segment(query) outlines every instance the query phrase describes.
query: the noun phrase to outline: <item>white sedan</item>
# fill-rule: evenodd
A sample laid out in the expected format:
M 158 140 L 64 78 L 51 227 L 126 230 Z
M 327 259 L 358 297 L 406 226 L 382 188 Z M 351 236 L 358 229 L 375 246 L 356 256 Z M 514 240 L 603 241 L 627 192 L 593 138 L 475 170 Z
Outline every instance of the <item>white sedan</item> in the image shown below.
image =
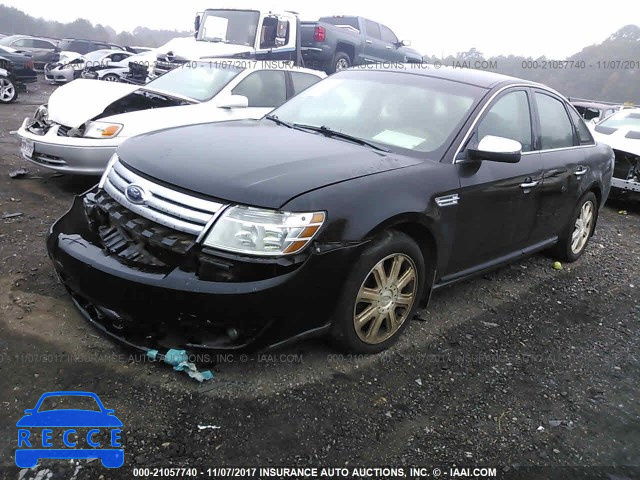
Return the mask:
M 136 54 L 126 51 L 105 49 L 91 52 L 85 55 L 75 57 L 69 57 L 56 64 L 46 64 L 44 73 L 46 80 L 56 83 L 67 83 L 79 78 L 86 69 L 90 69 L 101 70 L 104 76 L 104 69 L 111 66 L 118 71 L 123 68 L 128 71 L 128 59 Z M 117 74 L 108 79 L 117 82 L 121 75 Z M 102 78 L 99 75 L 94 78 Z
M 208 61 L 190 63 L 174 70 L 143 86 L 121 83 L 79 79 L 59 88 L 51 95 L 48 104 L 38 107 L 33 118 L 26 118 L 17 133 L 22 138 L 21 153 L 26 160 L 57 171 L 73 174 L 98 175 L 102 173 L 112 155 L 120 144 L 132 136 L 171 127 L 232 120 L 261 118 L 287 100 L 326 76 L 323 72 L 295 67 L 288 63 L 247 60 L 212 59 Z

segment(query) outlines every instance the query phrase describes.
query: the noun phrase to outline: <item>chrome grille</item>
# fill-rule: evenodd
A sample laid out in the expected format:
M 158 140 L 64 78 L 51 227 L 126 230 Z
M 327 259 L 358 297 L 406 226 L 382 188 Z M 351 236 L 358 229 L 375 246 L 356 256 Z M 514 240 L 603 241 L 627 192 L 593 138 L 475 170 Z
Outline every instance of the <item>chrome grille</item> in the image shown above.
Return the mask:
M 208 224 L 222 211 L 223 204 L 199 198 L 170 189 L 145 179 L 128 168 L 119 161 L 116 161 L 107 176 L 104 186 L 104 190 L 121 205 L 143 217 L 160 224 L 177 230 L 199 236 Z M 125 193 L 128 187 L 134 185 L 141 188 L 145 191 L 144 203 L 134 203 L 129 200 Z

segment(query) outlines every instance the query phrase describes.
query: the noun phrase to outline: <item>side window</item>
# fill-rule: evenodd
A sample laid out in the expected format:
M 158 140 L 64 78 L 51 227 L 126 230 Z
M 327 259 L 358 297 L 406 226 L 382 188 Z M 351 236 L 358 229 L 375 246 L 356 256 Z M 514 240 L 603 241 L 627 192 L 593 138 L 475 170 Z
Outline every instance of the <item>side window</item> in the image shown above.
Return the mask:
M 90 52 L 90 44 L 87 42 L 79 41 L 75 41 L 71 43 L 71 46 L 70 50 L 76 52 L 76 53 L 85 54 Z
M 379 24 L 375 22 L 369 20 L 365 20 L 365 24 L 366 32 L 367 36 L 376 39 L 381 39 L 381 35 L 380 28 Z
M 11 47 L 16 48 L 26 48 L 33 47 L 33 43 L 32 43 L 31 39 L 18 39 L 11 44 Z
M 35 48 L 53 50 L 55 47 L 52 43 L 42 40 L 33 40 L 34 46 Z
M 316 83 L 322 79 L 314 75 L 303 73 L 295 72 L 291 72 L 291 76 L 293 85 L 294 95 L 297 95 L 301 92 L 305 90 Z
M 380 25 L 381 37 L 383 41 L 389 43 L 394 44 L 398 44 L 398 39 L 391 29 L 383 25 Z
M 564 106 L 562 102 L 548 95 L 535 92 L 540 122 L 541 132 L 541 149 L 553 149 L 570 147 L 574 145 L 573 130 L 572 124 L 567 114 Z
M 478 125 L 478 141 L 488 135 L 503 137 L 509 139 L 516 140 L 522 144 L 522 152 L 532 151 L 532 134 L 530 110 L 527 93 L 524 91 L 516 91 L 506 94 L 498 99 L 495 103 L 488 111 Z
M 579 114 L 574 111 L 573 109 L 569 109 L 570 115 L 577 132 L 578 140 L 580 145 L 586 145 L 593 144 L 594 142 L 593 138 L 588 128 Z
M 285 71 L 265 70 L 250 74 L 235 87 L 232 92 L 235 95 L 242 95 L 248 97 L 248 107 L 271 108 L 279 106 L 286 101 Z

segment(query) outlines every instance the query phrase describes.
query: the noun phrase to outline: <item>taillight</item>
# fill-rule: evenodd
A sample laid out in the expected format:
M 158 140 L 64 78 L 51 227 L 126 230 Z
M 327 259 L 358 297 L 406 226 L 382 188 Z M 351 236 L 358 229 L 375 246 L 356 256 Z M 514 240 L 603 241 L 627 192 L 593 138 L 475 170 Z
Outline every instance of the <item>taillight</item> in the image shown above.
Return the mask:
M 314 41 L 317 42 L 324 42 L 326 37 L 326 31 L 324 27 L 320 26 L 316 26 L 315 28 L 314 35 Z

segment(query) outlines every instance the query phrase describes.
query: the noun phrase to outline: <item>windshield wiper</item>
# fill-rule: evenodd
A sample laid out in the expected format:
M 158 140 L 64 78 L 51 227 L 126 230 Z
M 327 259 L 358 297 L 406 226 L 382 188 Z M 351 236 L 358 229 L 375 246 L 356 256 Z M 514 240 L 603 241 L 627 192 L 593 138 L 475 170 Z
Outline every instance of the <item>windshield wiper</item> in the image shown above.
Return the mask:
M 265 118 L 274 122 L 279 125 L 285 126 L 289 128 L 295 128 L 294 125 L 279 119 L 277 115 L 269 114 L 265 116 Z
M 357 137 L 341 132 L 332 129 L 324 125 L 319 127 L 314 125 L 294 124 L 293 127 L 297 129 L 302 129 L 311 130 L 320 133 L 329 137 L 335 137 L 340 138 L 365 146 L 367 146 L 376 150 L 386 152 L 390 152 L 391 150 L 387 148 Z

